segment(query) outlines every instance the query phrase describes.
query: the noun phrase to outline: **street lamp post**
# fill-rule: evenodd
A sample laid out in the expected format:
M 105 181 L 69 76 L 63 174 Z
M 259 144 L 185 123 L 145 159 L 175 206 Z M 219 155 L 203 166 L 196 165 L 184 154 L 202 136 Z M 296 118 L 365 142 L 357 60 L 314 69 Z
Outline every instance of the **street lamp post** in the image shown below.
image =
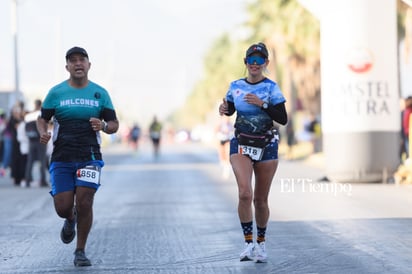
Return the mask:
M 19 75 L 18 44 L 18 10 L 17 8 L 18 4 L 18 0 L 12 0 L 12 33 L 13 37 L 14 61 L 14 74 L 15 78 L 14 85 L 14 101 L 17 101 L 22 98 L 20 98 L 20 82 Z

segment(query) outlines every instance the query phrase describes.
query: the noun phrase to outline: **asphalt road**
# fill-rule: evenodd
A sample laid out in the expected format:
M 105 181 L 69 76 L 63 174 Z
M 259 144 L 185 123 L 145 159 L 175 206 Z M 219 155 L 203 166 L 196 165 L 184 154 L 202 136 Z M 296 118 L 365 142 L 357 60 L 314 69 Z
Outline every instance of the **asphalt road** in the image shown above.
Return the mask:
M 142 147 L 138 153 L 126 148 L 108 147 L 104 149 L 106 165 L 103 170 L 102 185 L 95 197 L 93 228 L 89 237 L 86 253 L 94 266 L 79 269 L 73 266 L 74 241 L 68 245 L 61 244 L 59 234 L 63 221 L 55 214 L 51 197 L 45 188 L 15 188 L 8 179 L 0 179 L 0 273 L 183 273 L 345 273 L 412 273 L 412 187 L 404 185 L 374 184 L 341 184 L 317 181 L 324 175 L 322 169 L 313 167 L 304 162 L 281 160 L 270 196 L 271 216 L 267 234 L 268 263 L 240 262 L 238 256 L 243 246 L 243 238 L 237 215 L 237 191 L 233 176 L 227 179 L 222 178 L 216 152 L 212 149 L 192 144 L 176 144 L 169 146 L 164 146 L 160 158 L 154 159 L 149 148 Z

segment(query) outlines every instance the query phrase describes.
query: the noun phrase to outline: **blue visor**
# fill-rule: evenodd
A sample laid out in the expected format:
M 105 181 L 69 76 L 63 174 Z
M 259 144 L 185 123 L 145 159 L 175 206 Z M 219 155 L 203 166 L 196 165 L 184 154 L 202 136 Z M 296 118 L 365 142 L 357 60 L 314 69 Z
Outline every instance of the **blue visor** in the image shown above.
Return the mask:
M 258 56 L 250 56 L 246 58 L 246 63 L 250 65 L 256 64 L 257 65 L 263 65 L 265 62 L 265 58 Z

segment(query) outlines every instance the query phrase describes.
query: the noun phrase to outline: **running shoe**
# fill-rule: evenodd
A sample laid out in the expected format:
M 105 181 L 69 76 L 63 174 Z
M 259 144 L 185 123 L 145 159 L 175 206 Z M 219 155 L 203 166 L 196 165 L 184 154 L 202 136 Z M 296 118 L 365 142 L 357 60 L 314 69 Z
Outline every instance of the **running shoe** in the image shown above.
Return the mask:
M 256 263 L 266 263 L 267 261 L 267 255 L 265 247 L 265 242 L 261 242 L 258 244 L 256 244 L 255 249 L 255 259 Z
M 76 215 L 76 211 L 74 211 L 74 220 L 70 221 L 67 218 L 64 222 L 64 224 L 61 231 L 60 236 L 63 243 L 68 244 L 73 241 L 74 238 L 76 234 L 75 228 L 76 226 L 76 221 L 77 217 Z
M 91 266 L 91 262 L 90 261 L 86 256 L 84 251 L 82 250 L 76 250 L 74 253 L 75 257 L 74 260 L 74 264 L 76 267 Z
M 254 256 L 254 244 L 252 243 L 245 243 L 245 247 L 244 251 L 240 254 L 240 261 L 252 261 Z

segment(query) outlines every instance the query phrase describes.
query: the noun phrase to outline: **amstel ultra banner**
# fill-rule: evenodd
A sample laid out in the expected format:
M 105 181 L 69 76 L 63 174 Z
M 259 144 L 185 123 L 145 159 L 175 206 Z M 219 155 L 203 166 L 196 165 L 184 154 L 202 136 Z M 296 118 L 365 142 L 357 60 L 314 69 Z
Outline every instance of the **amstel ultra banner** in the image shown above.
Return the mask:
M 331 1 L 320 1 L 330 6 L 327 11 L 322 13 L 321 23 L 322 73 L 322 124 L 323 132 L 399 131 L 400 127 L 400 108 L 398 87 L 396 1 L 390 0 L 355 0 Z
M 390 0 L 303 0 L 299 1 L 319 17 L 321 24 L 321 75 L 322 103 L 322 128 L 324 133 L 333 132 L 398 131 L 400 127 L 400 111 L 398 89 L 396 1 Z

